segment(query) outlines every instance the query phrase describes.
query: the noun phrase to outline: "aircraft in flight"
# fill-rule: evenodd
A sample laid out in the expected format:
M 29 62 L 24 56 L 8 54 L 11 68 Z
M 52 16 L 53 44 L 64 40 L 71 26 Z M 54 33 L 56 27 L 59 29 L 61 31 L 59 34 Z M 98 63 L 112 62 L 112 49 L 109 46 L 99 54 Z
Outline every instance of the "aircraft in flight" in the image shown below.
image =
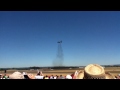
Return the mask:
M 62 41 L 58 41 L 57 43 L 62 43 Z

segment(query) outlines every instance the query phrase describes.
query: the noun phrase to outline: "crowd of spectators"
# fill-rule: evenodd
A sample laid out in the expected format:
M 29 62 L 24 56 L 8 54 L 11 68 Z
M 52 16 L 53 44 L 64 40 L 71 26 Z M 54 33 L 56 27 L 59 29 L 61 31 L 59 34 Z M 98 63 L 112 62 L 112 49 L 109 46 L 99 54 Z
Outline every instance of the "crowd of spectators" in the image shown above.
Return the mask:
M 113 76 L 110 72 L 106 72 L 103 67 L 97 64 L 89 64 L 89 65 L 85 67 L 83 71 L 75 71 L 74 73 L 66 75 L 67 76 L 59 75 L 49 75 L 51 76 L 45 75 L 41 72 L 43 71 L 39 71 L 35 74 L 37 75 L 29 74 L 31 73 L 27 74 L 26 72 L 22 72 L 22 73 L 17 71 L 13 73 L 8 76 L 6 75 L 6 71 L 4 75 L 0 74 L 0 79 L 120 79 L 120 74 L 116 76 Z

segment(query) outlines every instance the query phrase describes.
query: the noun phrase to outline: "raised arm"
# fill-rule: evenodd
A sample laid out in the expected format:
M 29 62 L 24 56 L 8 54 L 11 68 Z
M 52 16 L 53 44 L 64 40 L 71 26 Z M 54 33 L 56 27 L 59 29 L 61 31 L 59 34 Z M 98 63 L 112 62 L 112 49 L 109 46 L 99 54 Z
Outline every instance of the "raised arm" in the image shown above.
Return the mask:
M 40 75 L 43 76 L 44 76 L 41 70 Z

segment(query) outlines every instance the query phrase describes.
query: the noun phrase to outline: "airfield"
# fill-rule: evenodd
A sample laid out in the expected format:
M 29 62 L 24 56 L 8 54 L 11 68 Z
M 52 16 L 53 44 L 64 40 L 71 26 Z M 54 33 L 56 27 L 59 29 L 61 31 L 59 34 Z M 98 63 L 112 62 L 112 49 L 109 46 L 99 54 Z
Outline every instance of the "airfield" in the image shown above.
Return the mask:
M 44 75 L 49 75 L 47 76 L 52 75 L 61 75 L 65 76 L 69 74 L 71 74 L 75 72 L 77 69 L 77 71 L 84 70 L 84 68 L 64 68 L 66 69 L 62 68 L 63 69 L 59 68 L 61 69 L 58 68 L 56 69 L 38 69 L 38 70 L 43 72 Z M 106 72 L 107 71 L 111 73 L 111 74 L 115 76 L 119 74 L 120 74 L 120 67 L 106 67 L 104 68 Z M 31 70 L 7 70 L 6 74 L 9 75 L 16 71 L 18 71 L 22 73 L 23 72 L 27 72 L 29 74 L 30 73 L 34 75 L 38 74 L 37 73 L 37 70 L 29 69 Z M 0 71 L 0 74 L 4 74 L 4 71 Z

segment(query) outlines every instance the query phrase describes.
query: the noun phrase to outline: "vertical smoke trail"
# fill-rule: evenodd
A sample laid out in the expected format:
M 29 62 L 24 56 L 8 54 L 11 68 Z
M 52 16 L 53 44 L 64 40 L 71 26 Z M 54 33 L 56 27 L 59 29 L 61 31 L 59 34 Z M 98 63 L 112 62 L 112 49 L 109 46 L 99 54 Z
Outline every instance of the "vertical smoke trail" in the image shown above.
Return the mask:
M 58 43 L 58 47 L 56 59 L 53 61 L 53 65 L 56 66 L 63 66 L 63 62 L 64 60 L 63 56 L 63 52 L 61 43 Z

